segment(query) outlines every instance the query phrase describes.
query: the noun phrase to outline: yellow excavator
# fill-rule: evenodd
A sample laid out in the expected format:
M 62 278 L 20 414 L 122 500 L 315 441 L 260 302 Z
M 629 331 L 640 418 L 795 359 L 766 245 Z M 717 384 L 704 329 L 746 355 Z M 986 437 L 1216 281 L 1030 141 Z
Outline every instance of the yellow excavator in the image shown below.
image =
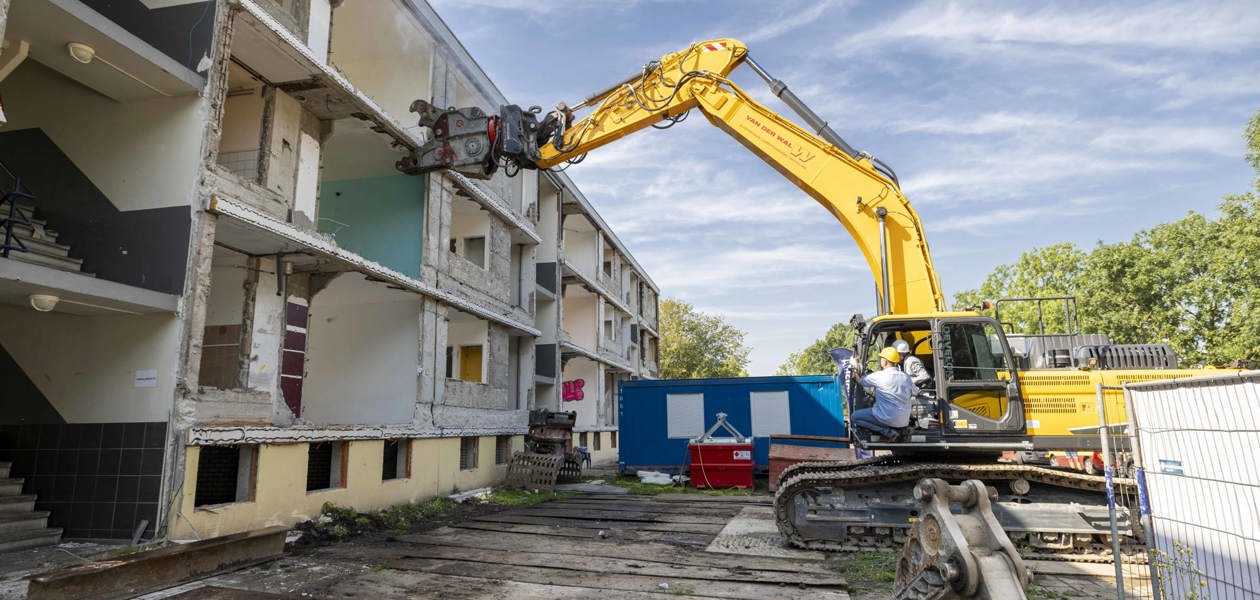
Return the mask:
M 1111 548 L 1105 480 L 1100 476 L 995 460 L 1002 452 L 1097 451 L 1100 387 L 1201 374 L 1195 370 L 1180 369 L 1167 345 L 1118 345 L 1101 335 L 1078 333 L 1008 334 L 998 316 L 948 311 L 919 217 L 900 190 L 896 174 L 887 165 L 847 143 L 784 84 L 767 73 L 736 39 L 718 39 L 695 44 L 647 64 L 638 72 L 572 106 L 561 104 L 550 111 L 507 104 L 491 115 L 475 107 L 439 109 L 420 99 L 411 105 L 422 126 L 432 129 L 433 139 L 398 162 L 398 169 L 411 175 L 446 169 L 485 179 L 502 167 L 510 176 L 521 169 L 545 169 L 579 161 L 589 152 L 642 129 L 670 127 L 696 110 L 826 208 L 844 226 L 860 248 L 877 282 L 878 317 L 851 321 L 859 335 L 852 353 L 869 362 L 880 349 L 902 339 L 931 372 L 933 382 L 915 398 L 913 427 L 903 442 L 849 432 L 851 440 L 865 449 L 888 451 L 859 462 L 800 464 L 783 472 L 774 507 L 780 531 L 796 546 L 824 550 L 895 548 L 920 535 L 909 530 L 925 509 L 915 492 L 921 481 L 957 482 L 980 479 L 990 492 L 993 513 L 1023 556 L 1106 559 Z M 919 557 L 906 567 L 905 585 L 957 586 L 976 576 L 940 555 L 937 560 Z M 727 77 L 740 64 L 750 67 L 810 129 L 804 129 L 754 100 Z M 846 414 L 871 402 L 849 375 L 845 385 Z M 1122 393 L 1112 390 L 1103 395 L 1109 416 L 1125 415 Z M 1063 298 L 1068 323 L 1074 323 L 1075 305 Z M 1140 535 L 1134 522 L 1122 527 L 1126 536 Z M 1133 480 L 1116 478 L 1114 485 L 1132 490 Z M 1009 546 L 999 552 L 1018 562 Z

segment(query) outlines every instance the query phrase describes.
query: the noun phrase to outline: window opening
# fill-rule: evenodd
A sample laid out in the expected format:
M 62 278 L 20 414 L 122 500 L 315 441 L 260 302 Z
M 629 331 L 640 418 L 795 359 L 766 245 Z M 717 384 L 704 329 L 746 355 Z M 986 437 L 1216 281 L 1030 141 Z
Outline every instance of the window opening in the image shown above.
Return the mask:
M 486 245 L 484 236 L 471 237 L 464 238 L 463 242 L 464 246 L 464 256 L 467 260 L 484 269 L 486 266 Z
M 347 453 L 347 444 L 343 442 L 317 442 L 308 445 L 307 492 L 344 487 Z
M 511 449 L 512 436 L 505 435 L 501 435 L 496 437 L 496 464 L 500 465 L 507 464 L 511 459 L 512 450 Z
M 257 445 L 243 445 L 241 446 L 203 446 L 199 451 L 197 476 L 194 503 L 194 507 L 248 501 L 253 499 L 256 477 Z
M 479 438 L 475 437 L 461 437 L 460 466 L 460 470 L 471 470 L 478 468 L 478 456 Z
M 384 440 L 383 449 L 382 472 L 382 481 L 398 479 L 405 479 L 410 477 L 410 452 L 411 440 L 403 439 L 395 439 L 393 440 Z

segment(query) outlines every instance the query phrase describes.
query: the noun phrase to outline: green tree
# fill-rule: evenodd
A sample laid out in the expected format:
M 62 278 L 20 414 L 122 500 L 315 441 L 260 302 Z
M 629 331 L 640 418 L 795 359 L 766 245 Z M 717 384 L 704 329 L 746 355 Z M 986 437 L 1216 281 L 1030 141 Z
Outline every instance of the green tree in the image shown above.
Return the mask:
M 1260 361 L 1260 197 L 1253 193 L 1226 197 L 1219 206 L 1220 218 L 1213 219 L 1191 211 L 1184 218 L 1139 232 L 1130 241 L 1098 245 L 1087 254 L 1066 243 L 1025 252 L 1016 263 L 998 266 L 978 288 L 955 295 L 955 307 L 964 308 L 977 304 L 980 299 L 1065 295 L 1075 296 L 1079 303 L 1079 325 L 1082 332 L 1108 334 L 1116 343 L 1168 343 L 1186 364 L 1224 364 Z M 1034 332 L 1037 318 L 1034 305 L 1004 305 L 1000 318 L 1019 332 Z M 1043 310 L 1046 332 L 1065 332 L 1062 307 Z
M 745 332 L 729 324 L 720 316 L 712 316 L 696 311 L 692 304 L 673 299 L 665 299 L 660 302 L 659 321 L 661 334 L 660 357 L 660 377 L 670 379 L 724 377 L 747 377 L 748 356 L 750 349 L 744 345 Z
M 964 310 L 980 305 L 981 301 L 1008 298 L 1046 297 L 1074 295 L 1085 268 L 1087 254 L 1071 243 L 1060 243 L 1022 253 L 1015 263 L 996 267 L 978 289 L 966 290 L 955 295 L 954 303 L 955 309 Z M 1000 315 L 1003 322 L 1010 323 L 1014 331 L 1020 333 L 1038 333 L 1039 321 L 1046 332 L 1061 332 L 1067 330 L 1065 307 L 1063 302 L 1042 303 L 1040 317 L 1036 303 L 1021 303 L 1003 304 Z
M 778 367 L 776 375 L 809 375 L 814 374 L 829 375 L 837 373 L 837 369 L 829 351 L 835 348 L 851 348 L 854 342 L 855 333 L 848 323 L 841 322 L 833 325 L 822 338 L 816 340 L 803 350 L 790 354 L 785 362 Z
M 1243 136 L 1248 148 L 1245 158 L 1251 164 L 1258 174 L 1260 174 L 1260 109 L 1252 118 L 1244 132 Z

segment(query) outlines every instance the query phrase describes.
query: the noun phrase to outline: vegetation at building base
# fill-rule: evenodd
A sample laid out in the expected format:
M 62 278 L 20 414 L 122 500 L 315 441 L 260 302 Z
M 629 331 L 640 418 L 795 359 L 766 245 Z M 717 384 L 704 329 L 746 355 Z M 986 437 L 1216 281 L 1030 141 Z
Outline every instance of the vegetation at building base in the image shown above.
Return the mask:
M 751 349 L 744 345 L 745 332 L 729 324 L 720 316 L 709 315 L 695 310 L 694 305 L 674 299 L 663 299 L 659 307 L 659 323 L 661 338 L 659 349 L 660 361 L 659 365 L 660 377 L 664 379 L 739 377 L 747 376 L 748 355 Z
M 352 508 L 329 503 L 323 505 L 319 517 L 296 526 L 304 534 L 297 545 L 307 546 L 338 542 L 362 535 L 381 532 L 403 532 L 426 529 L 438 525 L 459 520 L 474 513 L 493 512 L 505 507 L 531 505 L 571 496 L 572 492 L 538 492 L 497 488 L 480 501 L 474 499 L 461 504 L 442 496 L 417 503 L 400 504 L 376 511 L 360 512 Z

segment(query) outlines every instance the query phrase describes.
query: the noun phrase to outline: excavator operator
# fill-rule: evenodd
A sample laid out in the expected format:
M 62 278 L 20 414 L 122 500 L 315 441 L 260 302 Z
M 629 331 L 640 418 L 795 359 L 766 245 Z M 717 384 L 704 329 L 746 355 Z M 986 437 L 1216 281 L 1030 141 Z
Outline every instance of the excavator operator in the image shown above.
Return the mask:
M 854 426 L 881 435 L 886 441 L 899 442 L 907 441 L 912 431 L 909 424 L 913 396 L 916 388 L 911 376 L 901 371 L 899 367 L 901 356 L 895 348 L 888 346 L 879 351 L 880 370 L 862 376 L 860 382 L 865 387 L 874 388 L 875 403 L 873 407 L 860 409 L 853 412 L 850 419 Z M 850 359 L 855 372 L 860 372 L 861 366 L 856 356 Z
M 893 344 L 893 348 L 897 350 L 902 359 L 900 366 L 905 373 L 911 376 L 913 382 L 918 389 L 922 389 L 931 388 L 932 382 L 932 376 L 927 370 L 922 360 L 910 352 L 911 350 L 909 343 L 902 339 L 898 339 Z

